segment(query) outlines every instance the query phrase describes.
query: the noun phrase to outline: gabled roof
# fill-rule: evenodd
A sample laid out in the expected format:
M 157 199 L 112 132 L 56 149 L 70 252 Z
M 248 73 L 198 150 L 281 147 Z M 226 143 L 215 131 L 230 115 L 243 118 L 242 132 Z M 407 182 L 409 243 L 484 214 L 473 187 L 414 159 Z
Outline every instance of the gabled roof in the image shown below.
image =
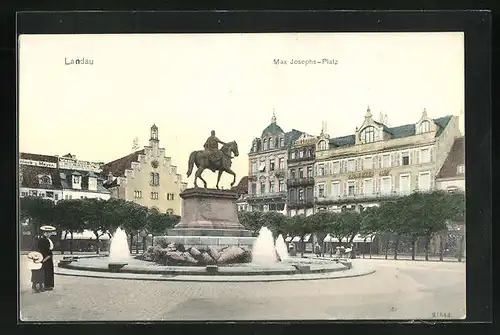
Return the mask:
M 128 155 L 113 161 L 105 164 L 102 167 L 102 175 L 106 177 L 111 172 L 115 176 L 124 176 L 125 170 L 131 169 L 131 162 L 138 162 L 138 157 L 140 154 L 144 154 L 144 149 L 137 151 L 132 153 Z
M 289 132 L 285 133 L 285 144 L 286 148 L 290 148 L 294 143 L 294 142 L 304 133 L 300 131 L 295 129 L 293 129 Z
M 60 179 L 61 189 L 72 189 L 72 182 L 71 177 L 77 173 L 77 175 L 82 175 L 86 177 L 92 174 L 92 172 L 87 173 L 82 171 L 71 170 L 65 169 L 60 169 L 58 173 Z M 83 178 L 81 182 L 81 190 L 93 192 L 106 193 L 110 193 L 103 185 L 103 180 L 98 177 L 97 180 L 97 190 L 88 190 L 88 178 Z
M 248 176 L 243 176 L 237 186 L 232 187 L 231 190 L 232 191 L 237 192 L 239 195 L 248 193 Z
M 459 174 L 457 169 L 458 165 L 465 164 L 465 141 L 463 136 L 456 139 L 441 169 L 438 174 L 437 178 L 444 178 L 463 177 L 465 174 Z
M 346 135 L 348 136 L 343 136 L 329 139 L 329 143 L 337 147 L 340 147 L 351 146 L 355 144 L 355 135 Z

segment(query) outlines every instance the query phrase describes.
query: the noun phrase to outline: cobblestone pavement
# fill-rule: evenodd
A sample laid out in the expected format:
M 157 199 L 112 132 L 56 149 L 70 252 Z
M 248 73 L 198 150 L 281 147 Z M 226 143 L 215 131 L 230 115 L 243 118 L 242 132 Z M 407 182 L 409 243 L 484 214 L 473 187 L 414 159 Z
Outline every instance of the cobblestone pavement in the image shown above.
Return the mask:
M 465 264 L 456 262 L 402 262 L 390 260 L 372 260 L 354 259 L 353 266 L 365 264 L 378 270 L 373 274 L 361 277 L 341 279 L 281 282 L 225 283 L 181 282 L 164 282 L 56 276 L 56 290 L 37 294 L 30 291 L 29 274 L 22 270 L 20 281 L 21 285 L 20 307 L 22 321 L 102 321 L 133 320 L 144 321 L 167 320 L 277 320 L 324 319 L 433 319 L 433 313 L 449 315 L 453 320 L 465 315 Z

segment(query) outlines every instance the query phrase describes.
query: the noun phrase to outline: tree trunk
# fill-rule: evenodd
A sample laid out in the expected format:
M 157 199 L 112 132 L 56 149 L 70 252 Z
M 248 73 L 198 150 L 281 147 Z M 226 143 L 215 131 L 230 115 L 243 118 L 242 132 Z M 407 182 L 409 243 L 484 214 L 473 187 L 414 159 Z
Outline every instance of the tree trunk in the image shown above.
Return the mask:
M 70 232 L 70 239 L 69 248 L 70 254 L 73 254 L 73 232 Z
M 441 235 L 440 233 L 440 246 L 439 244 L 440 250 L 440 255 L 439 260 L 442 261 L 444 260 L 444 248 L 446 235 L 442 233 Z
M 388 237 L 386 237 L 387 239 L 385 242 L 385 258 L 387 261 L 388 257 L 388 250 L 390 241 Z
M 65 243 L 62 243 L 62 240 L 60 244 L 61 246 L 61 254 L 64 254 L 64 250 L 65 244 L 66 246 L 68 232 L 66 230 L 65 232 L 64 239 Z
M 144 236 L 143 239 L 143 252 L 146 252 L 146 240 L 147 236 Z
M 371 240 L 369 248 L 369 257 L 371 260 L 372 256 L 372 251 L 373 237 L 371 237 Z
M 133 247 L 133 235 L 134 234 L 130 233 L 130 244 L 129 246 L 130 252 L 132 255 Z
M 138 241 L 139 243 L 139 233 L 137 233 L 136 244 L 136 254 L 138 254 L 139 245 Z
M 428 261 L 429 259 L 429 243 L 430 241 L 429 236 L 425 236 L 425 260 Z
M 365 250 L 366 242 L 367 238 L 365 236 L 362 250 L 362 257 L 364 260 L 365 256 Z
M 394 250 L 394 259 L 396 260 L 398 255 L 398 251 L 400 239 L 399 235 L 396 235 L 395 245 Z
M 458 249 L 458 253 L 457 258 L 460 263 L 462 261 L 464 245 L 464 236 L 460 236 Z
M 98 236 L 96 239 L 96 253 L 98 256 L 99 252 L 99 243 L 100 241 Z
M 416 256 L 416 240 L 414 237 L 411 242 L 412 244 L 412 260 L 415 260 Z

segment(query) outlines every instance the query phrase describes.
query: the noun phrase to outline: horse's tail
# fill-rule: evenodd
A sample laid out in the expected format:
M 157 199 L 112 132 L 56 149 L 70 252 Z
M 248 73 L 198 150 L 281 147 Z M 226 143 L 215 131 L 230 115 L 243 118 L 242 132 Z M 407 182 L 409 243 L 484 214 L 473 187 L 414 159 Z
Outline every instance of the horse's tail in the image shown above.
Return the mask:
M 191 177 L 190 176 L 193 170 L 194 162 L 195 164 L 196 154 L 198 152 L 194 151 L 190 154 L 189 159 L 188 166 L 187 177 Z

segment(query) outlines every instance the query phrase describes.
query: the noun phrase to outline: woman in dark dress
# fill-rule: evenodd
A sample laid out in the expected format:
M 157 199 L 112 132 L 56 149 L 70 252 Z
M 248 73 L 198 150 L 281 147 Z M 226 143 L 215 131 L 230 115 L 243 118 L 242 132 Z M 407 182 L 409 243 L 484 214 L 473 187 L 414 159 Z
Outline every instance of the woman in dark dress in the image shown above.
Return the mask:
M 39 242 L 39 252 L 44 256 L 42 263 L 44 274 L 44 286 L 45 290 L 52 290 L 54 287 L 54 274 L 53 255 L 50 247 L 50 243 L 47 236 L 43 236 Z

